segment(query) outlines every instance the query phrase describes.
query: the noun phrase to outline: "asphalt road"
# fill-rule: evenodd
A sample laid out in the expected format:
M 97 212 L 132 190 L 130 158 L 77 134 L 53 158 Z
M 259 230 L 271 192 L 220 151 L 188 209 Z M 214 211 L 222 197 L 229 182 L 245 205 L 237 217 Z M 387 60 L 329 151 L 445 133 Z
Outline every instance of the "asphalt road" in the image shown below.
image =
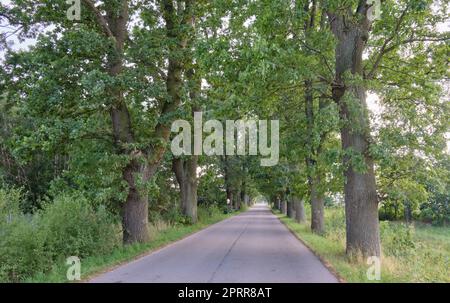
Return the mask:
M 336 277 L 328 271 L 315 255 L 291 234 L 287 229 L 271 212 L 267 206 L 257 205 L 246 212 L 223 221 L 209 227 L 188 237 L 97 277 L 89 282 L 121 283 L 134 282 L 174 282 L 187 283 L 222 282 L 226 283 L 253 282 L 267 283 L 290 282 L 337 282 Z

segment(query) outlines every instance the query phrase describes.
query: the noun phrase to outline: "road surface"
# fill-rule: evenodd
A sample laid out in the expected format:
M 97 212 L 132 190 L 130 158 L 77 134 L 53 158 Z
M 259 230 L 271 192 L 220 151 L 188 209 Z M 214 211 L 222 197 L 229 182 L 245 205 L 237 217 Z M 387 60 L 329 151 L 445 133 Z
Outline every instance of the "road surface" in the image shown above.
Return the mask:
M 226 283 L 253 282 L 257 283 L 306 282 L 338 282 L 335 276 L 329 272 L 316 256 L 290 233 L 287 229 L 265 205 L 258 205 L 245 212 L 211 226 L 186 238 L 92 279 L 90 282 L 120 283 L 135 282 L 170 282 L 189 283 L 222 282 Z

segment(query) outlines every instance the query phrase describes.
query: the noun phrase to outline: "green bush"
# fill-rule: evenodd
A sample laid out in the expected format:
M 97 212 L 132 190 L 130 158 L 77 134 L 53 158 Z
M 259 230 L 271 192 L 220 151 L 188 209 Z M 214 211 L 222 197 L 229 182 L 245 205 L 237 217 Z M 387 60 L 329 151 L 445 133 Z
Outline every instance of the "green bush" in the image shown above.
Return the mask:
M 211 205 L 207 206 L 203 205 L 199 205 L 201 206 L 198 206 L 198 218 L 200 222 L 212 217 L 216 217 L 219 216 L 224 213 L 223 212 L 217 205 Z
M 2 215 L 2 219 L 6 219 L 5 216 L 16 214 L 20 214 L 20 205 L 22 198 L 22 192 L 18 189 L 17 189 L 0 188 L 0 215 Z
M 120 238 L 115 233 L 114 220 L 105 208 L 100 207 L 98 210 L 94 210 L 87 199 L 79 196 L 70 195 L 63 195 L 57 198 L 51 203 L 47 203 L 42 210 L 33 215 L 21 214 L 19 206 L 23 197 L 19 190 L 9 189 L 0 189 L 0 281 L 8 281 L 19 282 L 38 274 L 48 272 L 56 264 L 64 264 L 63 260 L 70 256 L 77 256 L 81 258 L 91 255 L 108 254 L 120 242 Z
M 36 218 L 22 214 L 19 207 L 22 197 L 21 191 L 16 189 L 0 189 L 0 281 L 10 281 L 17 282 L 28 277 L 37 272 L 42 271 L 50 265 L 51 261 L 43 246 L 43 235 L 39 229 L 39 223 Z
M 18 282 L 36 273 L 44 270 L 51 265 L 51 259 L 44 249 L 42 233 L 39 232 L 35 219 L 31 221 L 23 215 L 17 215 L 13 218 L 9 217 L 8 222 L 3 221 L 0 225 L 0 281 L 9 281 Z
M 415 245 L 413 237 L 414 235 L 414 230 L 413 226 L 397 223 L 392 223 L 385 221 L 380 221 L 380 233 L 382 241 L 383 251 L 386 255 L 399 257 L 402 256 L 406 256 L 414 252 Z
M 114 232 L 114 220 L 104 207 L 100 207 L 96 212 L 92 207 L 87 199 L 81 196 L 73 195 L 63 195 L 55 199 L 52 204 L 47 204 L 39 214 L 41 217 L 41 227 L 45 235 L 45 246 L 55 259 L 61 256 L 65 258 L 71 256 L 77 256 L 81 258 L 95 254 L 101 254 L 110 252 L 118 244 L 118 240 Z

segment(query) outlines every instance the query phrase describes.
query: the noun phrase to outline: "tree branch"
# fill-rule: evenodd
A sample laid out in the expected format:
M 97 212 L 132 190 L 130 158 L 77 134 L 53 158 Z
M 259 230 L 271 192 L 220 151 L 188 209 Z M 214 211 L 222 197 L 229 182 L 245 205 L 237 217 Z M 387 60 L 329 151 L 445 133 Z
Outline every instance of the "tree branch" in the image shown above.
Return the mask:
M 92 1 L 93 0 L 83 0 L 83 3 L 85 3 L 95 15 L 97 23 L 101 28 L 103 32 L 107 37 L 111 38 L 115 38 L 112 32 L 109 27 L 107 22 L 105 18 L 98 9 Z
M 386 49 L 388 44 L 393 40 L 396 34 L 397 34 L 401 24 L 409 8 L 408 4 L 403 11 L 396 24 L 396 26 L 394 30 L 392 35 L 385 40 L 380 50 L 373 66 L 371 70 L 367 76 L 367 79 L 372 79 L 384 55 L 387 51 Z

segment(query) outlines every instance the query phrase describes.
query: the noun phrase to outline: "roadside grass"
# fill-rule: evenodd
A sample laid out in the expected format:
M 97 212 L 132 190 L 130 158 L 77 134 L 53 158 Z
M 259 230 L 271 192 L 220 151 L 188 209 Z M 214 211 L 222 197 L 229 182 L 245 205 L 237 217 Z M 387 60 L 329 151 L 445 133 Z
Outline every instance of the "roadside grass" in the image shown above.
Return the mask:
M 273 211 L 282 222 L 319 256 L 329 264 L 346 282 L 358 282 L 362 283 L 371 282 L 450 282 L 450 227 L 438 227 L 421 224 L 415 224 L 410 226 L 397 222 L 380 222 L 380 231 L 382 246 L 381 280 L 368 280 L 367 272 L 372 263 L 370 265 L 360 258 L 350 260 L 345 253 L 345 220 L 343 207 L 330 207 L 325 210 L 326 231 L 324 235 L 318 235 L 311 232 L 309 219 L 305 224 L 300 224 L 277 211 Z M 310 218 L 310 209 L 307 207 L 307 218 Z
M 110 270 L 118 266 L 136 259 L 174 242 L 184 238 L 211 225 L 238 214 L 244 210 L 225 214 L 224 213 L 215 211 L 201 214 L 199 210 L 199 221 L 191 225 L 181 225 L 183 224 L 169 225 L 164 222 L 156 222 L 150 226 L 151 241 L 147 243 L 143 243 L 130 245 L 121 245 L 115 249 L 111 254 L 94 256 L 90 256 L 81 260 L 81 281 L 86 281 L 97 275 Z M 66 265 L 65 260 L 61 260 L 55 264 L 50 272 L 43 274 L 39 274 L 31 278 L 24 281 L 25 282 L 60 283 L 69 282 L 65 276 L 70 265 Z

